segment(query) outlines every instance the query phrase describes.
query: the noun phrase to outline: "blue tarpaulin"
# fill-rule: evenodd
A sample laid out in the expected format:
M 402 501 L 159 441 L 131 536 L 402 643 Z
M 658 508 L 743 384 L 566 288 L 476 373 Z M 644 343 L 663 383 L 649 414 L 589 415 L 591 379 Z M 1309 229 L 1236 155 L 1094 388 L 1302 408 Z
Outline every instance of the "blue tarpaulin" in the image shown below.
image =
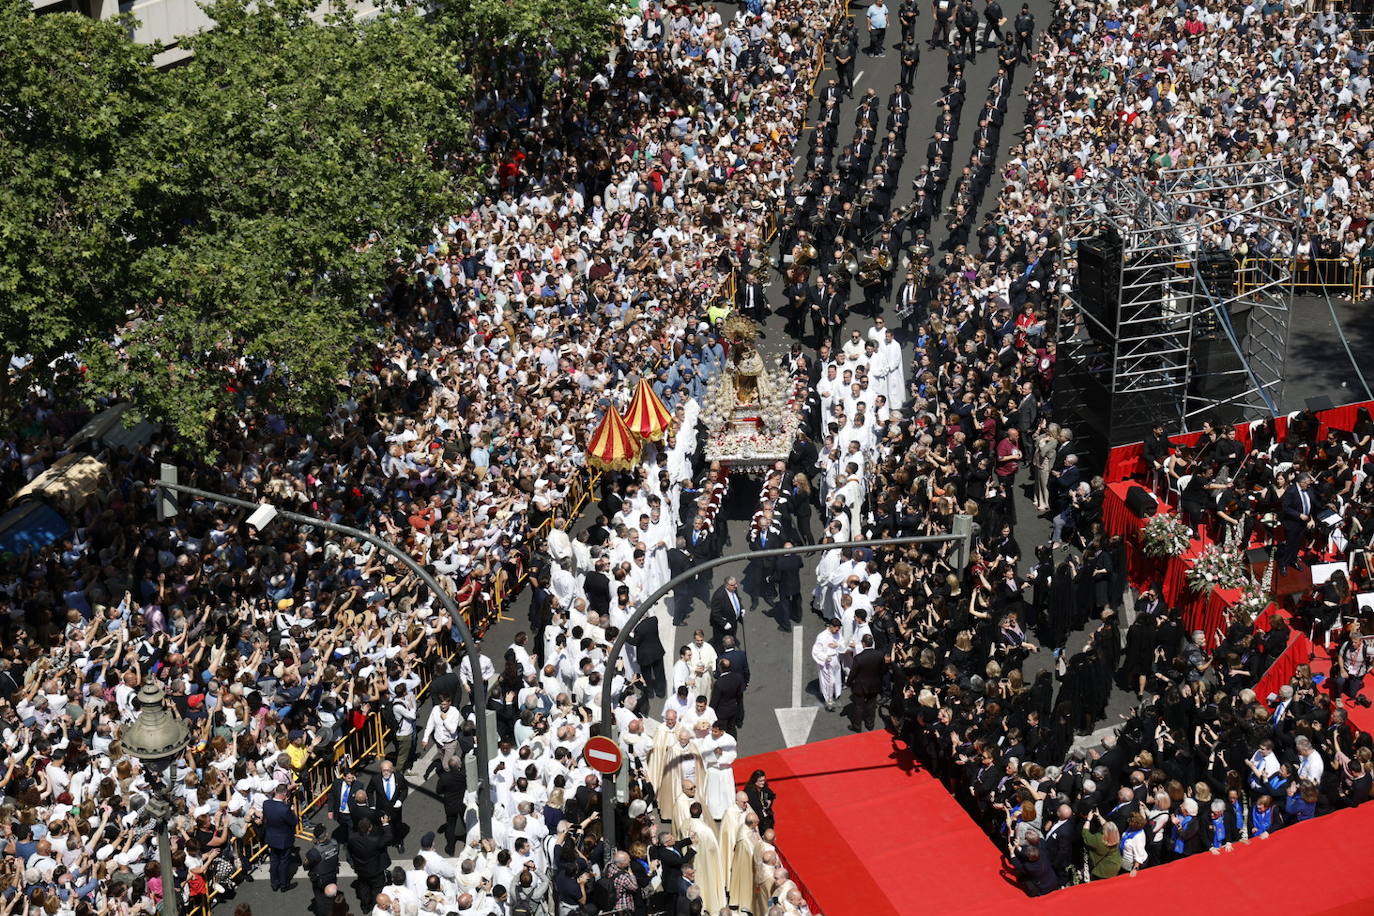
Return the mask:
M 30 501 L 17 506 L 0 517 L 0 552 L 22 553 L 27 550 L 36 550 L 55 542 L 70 530 L 70 526 L 59 513 L 41 502 Z

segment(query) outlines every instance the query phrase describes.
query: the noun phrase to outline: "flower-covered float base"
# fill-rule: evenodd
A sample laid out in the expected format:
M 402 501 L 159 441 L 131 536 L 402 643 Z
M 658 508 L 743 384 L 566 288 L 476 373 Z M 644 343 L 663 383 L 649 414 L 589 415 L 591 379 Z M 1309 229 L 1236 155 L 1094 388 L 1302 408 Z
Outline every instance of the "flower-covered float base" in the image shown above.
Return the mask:
M 767 368 L 754 342 L 758 330 L 752 322 L 739 316 L 730 316 L 724 333 L 730 342 L 730 355 L 724 371 L 716 377 L 702 405 L 701 417 L 707 432 L 705 455 L 708 461 L 719 461 L 729 464 L 732 470 L 759 468 L 788 457 L 800 426 L 800 413 L 804 385 L 784 372 Z

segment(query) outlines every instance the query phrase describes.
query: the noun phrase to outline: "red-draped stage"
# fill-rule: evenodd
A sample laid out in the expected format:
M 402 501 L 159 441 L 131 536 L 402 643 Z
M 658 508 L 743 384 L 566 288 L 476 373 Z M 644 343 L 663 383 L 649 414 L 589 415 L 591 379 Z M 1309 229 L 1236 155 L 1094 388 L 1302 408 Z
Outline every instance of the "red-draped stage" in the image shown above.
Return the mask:
M 909 765 L 909 757 L 886 732 L 872 732 L 740 759 L 734 768 L 741 780 L 756 768 L 765 770 L 778 795 L 776 802 L 778 848 L 789 870 L 816 912 L 831 916 L 908 916 L 912 914 L 1030 914 L 1034 916 L 1097 916 L 1152 906 L 1179 913 L 1283 913 L 1340 916 L 1374 913 L 1374 888 L 1358 863 L 1371 846 L 1374 803 L 1297 825 L 1224 855 L 1203 854 L 1124 877 L 1064 889 L 1042 898 L 1029 898 L 1011 882 L 1000 851 L 937 780 Z

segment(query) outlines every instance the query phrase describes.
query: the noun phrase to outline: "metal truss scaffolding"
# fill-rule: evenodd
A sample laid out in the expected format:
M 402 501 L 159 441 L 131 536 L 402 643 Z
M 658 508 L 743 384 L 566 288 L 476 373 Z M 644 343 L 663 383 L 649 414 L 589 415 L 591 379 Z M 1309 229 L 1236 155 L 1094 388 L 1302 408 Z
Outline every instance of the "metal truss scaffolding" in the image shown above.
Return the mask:
M 1078 274 L 1069 291 L 1073 320 L 1059 323 L 1060 365 L 1078 375 L 1066 387 L 1111 445 L 1140 440 L 1157 420 L 1171 433 L 1196 427 L 1205 419 L 1228 424 L 1277 414 L 1291 320 L 1293 229 L 1291 211 L 1297 192 L 1274 159 L 1251 163 L 1171 169 L 1157 173 L 1152 180 L 1115 177 L 1066 189 L 1063 204 L 1066 238 L 1077 250 Z M 1230 242 L 1244 239 L 1240 257 Z

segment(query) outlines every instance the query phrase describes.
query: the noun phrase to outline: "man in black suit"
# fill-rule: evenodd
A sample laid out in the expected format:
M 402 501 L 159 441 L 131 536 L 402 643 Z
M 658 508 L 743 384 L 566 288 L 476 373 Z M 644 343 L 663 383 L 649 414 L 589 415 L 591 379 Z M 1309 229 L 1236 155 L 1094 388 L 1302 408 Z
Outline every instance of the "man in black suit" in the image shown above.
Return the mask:
M 1041 844 L 1041 854 L 1046 857 L 1059 879 L 1061 885 L 1067 883 L 1072 863 L 1072 856 L 1078 832 L 1076 819 L 1069 804 L 1061 804 L 1058 808 L 1055 822 L 1047 829 Z
M 401 848 L 407 828 L 403 822 L 402 806 L 409 791 L 408 783 L 402 775 L 396 772 L 391 760 L 383 760 L 377 773 L 370 782 L 369 794 L 379 815 L 387 817 L 391 826 L 392 842 L 397 848 Z
M 736 577 L 730 576 L 711 598 L 709 619 L 712 631 L 711 642 L 718 652 L 723 649 L 723 637 L 736 635 L 744 613 L 738 594 L 739 583 Z
M 369 817 L 356 820 L 356 828 L 350 836 L 347 844 L 351 863 L 356 874 L 355 886 L 359 899 L 361 909 L 366 913 L 372 909 L 378 893 L 386 886 L 388 879 L 387 872 L 391 863 L 388 847 L 391 839 L 390 826 L 384 817 L 380 824 Z
M 763 321 L 769 313 L 769 309 L 766 297 L 765 284 L 756 280 L 756 275 L 751 275 L 745 282 L 738 285 L 736 293 L 736 307 L 746 316 L 757 321 Z
M 730 735 L 735 735 L 744 713 L 745 682 L 742 674 L 734 669 L 729 658 L 720 658 L 717 666 L 719 673 L 713 682 L 710 700 L 710 705 L 717 715 L 717 721 Z
M 366 819 L 377 823 L 379 816 L 375 808 L 371 803 L 366 790 L 361 786 L 354 784 L 350 805 L 350 810 L 352 822 L 349 835 L 356 831 L 360 822 Z
M 336 840 L 345 843 L 352 825 L 351 798 L 357 775 L 351 771 L 344 771 L 331 787 L 328 801 L 329 805 L 327 816 L 338 824 Z
M 1310 474 L 1303 472 L 1285 491 L 1281 500 L 1281 516 L 1285 537 L 1279 556 L 1279 576 L 1286 575 L 1290 567 L 1304 568 L 1298 556 L 1304 540 L 1314 527 L 1315 500 L 1310 489 L 1312 479 Z
M 734 637 L 728 636 L 722 640 L 723 649 L 718 656 L 717 667 L 719 671 L 719 662 L 723 660 L 729 660 L 732 669 L 742 675 L 746 689 L 750 681 L 751 675 L 747 654 L 738 644 Z
M 609 572 L 610 561 L 608 557 L 602 555 L 595 560 L 593 569 L 584 574 L 583 586 L 589 609 L 603 616 L 609 612 L 611 600 L 611 588 Z
M 881 691 L 886 662 L 882 653 L 874 647 L 874 642 L 871 634 L 865 634 L 862 638 L 863 649 L 855 656 L 851 667 L 849 680 L 852 700 L 852 726 L 855 731 L 875 729 L 877 698 Z
M 648 614 L 635 628 L 627 641 L 636 648 L 635 659 L 650 696 L 661 698 L 666 696 L 666 678 L 664 666 L 665 650 L 660 638 L 657 618 Z
M 690 865 L 696 854 L 696 850 L 692 848 L 692 841 L 690 837 L 674 842 L 672 831 L 665 829 L 658 832 L 657 843 L 650 848 L 649 854 L 651 861 L 659 861 L 662 892 L 671 899 L 681 896 L 685 891 L 682 873 L 683 868 Z
M 262 812 L 263 836 L 269 852 L 270 866 L 270 883 L 272 891 L 286 892 L 294 886 L 290 881 L 291 865 L 291 852 L 295 844 L 295 833 L 298 820 L 288 800 L 290 789 L 283 783 L 278 783 L 272 798 L 263 803 Z
M 674 625 L 680 625 L 690 616 L 694 599 L 698 593 L 697 576 L 674 589 L 671 601 L 671 612 Z M 670 578 L 676 578 L 694 566 L 697 561 L 687 547 L 686 537 L 679 536 L 676 540 L 676 545 L 667 551 L 667 558 Z M 702 598 L 710 597 L 709 593 Z
M 446 856 L 452 856 L 458 841 L 465 839 L 465 832 L 460 832 L 466 813 L 465 794 L 467 790 L 466 770 L 462 758 L 456 754 L 442 760 L 435 791 L 443 805 L 445 824 L 443 831 L 446 838 Z
M 800 555 L 790 554 L 779 558 L 775 562 L 775 572 L 782 615 L 780 622 L 800 623 L 802 619 L 802 588 L 800 575 L 803 563 Z M 790 541 L 782 545 L 787 548 L 794 546 Z
M 609 539 L 610 535 L 610 530 L 607 516 L 603 515 L 598 515 L 596 521 L 587 529 L 587 542 L 589 546 L 593 547 L 605 545 Z
M 838 84 L 836 78 L 832 77 L 827 80 L 827 85 L 822 89 L 820 94 L 821 104 L 823 110 L 833 102 L 834 106 L 838 107 L 843 101 L 843 93 Z

